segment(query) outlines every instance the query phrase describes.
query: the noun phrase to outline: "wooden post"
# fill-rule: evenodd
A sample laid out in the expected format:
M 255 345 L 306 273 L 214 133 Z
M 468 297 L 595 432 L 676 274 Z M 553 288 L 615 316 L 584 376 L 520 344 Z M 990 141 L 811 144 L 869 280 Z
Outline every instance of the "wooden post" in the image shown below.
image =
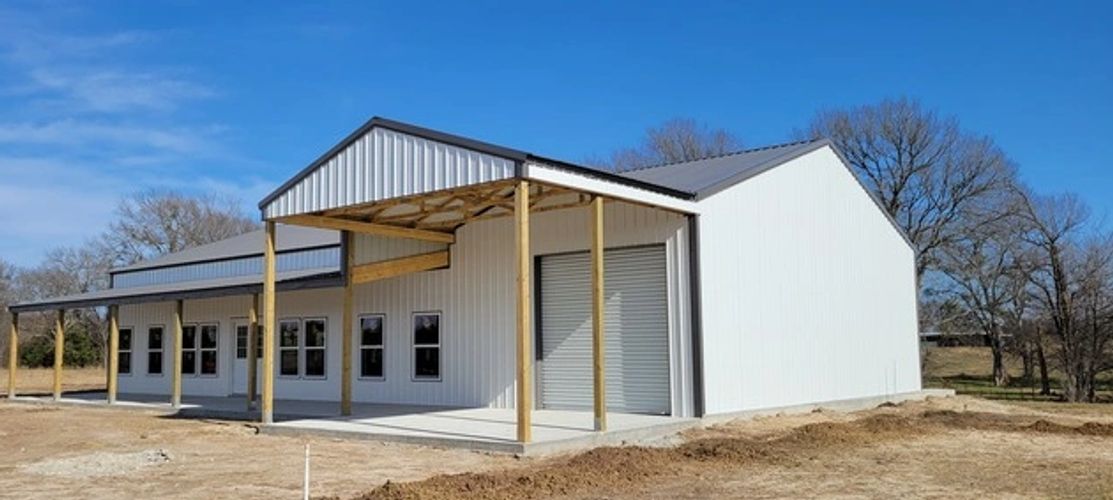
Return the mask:
M 114 404 L 117 398 L 118 384 L 118 375 L 119 361 L 118 357 L 119 347 L 119 338 L 118 305 L 112 305 L 108 307 L 109 323 L 108 369 L 107 388 L 107 404 Z
M 183 301 L 178 299 L 175 303 L 175 307 L 173 331 L 172 377 L 172 387 L 171 404 L 174 409 L 180 408 L 181 404 L 182 387 L 183 317 Z
M 61 398 L 64 355 L 64 339 L 65 335 L 64 326 L 64 321 L 65 309 L 58 309 L 55 321 L 55 338 L 54 361 L 53 388 L 53 399 L 58 402 Z
M 604 330 L 604 262 L 603 197 L 595 196 L 592 201 L 590 207 L 592 307 L 592 342 L 594 397 L 594 427 L 596 431 L 602 432 L 606 431 L 605 353 Z
M 16 374 L 18 366 L 18 313 L 11 313 L 11 322 L 9 338 L 8 367 L 8 390 L 7 392 L 9 400 L 15 398 L 16 394 Z
M 531 326 L 530 313 L 531 306 L 530 293 L 530 257 L 529 182 L 521 179 L 515 189 L 515 245 L 517 261 L 517 320 L 516 325 L 517 347 L 517 376 L 516 380 L 517 390 L 517 440 L 523 443 L 531 442 L 532 380 Z
M 341 404 L 340 413 L 344 416 L 352 415 L 352 370 L 353 340 L 353 303 L 354 281 L 352 275 L 354 260 L 353 242 L 354 243 L 353 233 L 349 231 L 342 231 L 342 237 L 345 243 L 342 247 L 345 253 L 343 257 L 344 265 L 345 286 L 343 294 L 342 337 L 341 356 L 342 354 Z
M 257 352 L 258 340 L 258 318 L 259 294 L 252 294 L 252 302 L 248 316 L 249 322 L 248 326 L 247 351 L 247 386 L 246 390 L 247 408 L 249 411 L 255 409 L 256 405 L 258 361 Z
M 276 230 L 274 221 L 265 221 L 263 291 L 263 322 L 264 336 L 261 422 L 265 424 L 273 423 L 273 401 L 276 307 L 275 272 L 275 234 Z

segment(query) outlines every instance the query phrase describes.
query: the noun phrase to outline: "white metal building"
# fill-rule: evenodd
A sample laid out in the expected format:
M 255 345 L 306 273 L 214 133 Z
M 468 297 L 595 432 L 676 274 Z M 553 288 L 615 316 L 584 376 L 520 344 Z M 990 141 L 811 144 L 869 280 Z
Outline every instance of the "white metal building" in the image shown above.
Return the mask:
M 113 271 L 109 290 L 12 306 L 12 313 L 110 305 L 118 328 L 118 389 L 125 393 L 221 396 L 254 394 L 261 385 L 264 421 L 275 400 L 311 400 L 356 402 L 463 407 L 518 408 L 519 441 L 529 440 L 529 409 L 593 410 L 605 422 L 606 411 L 696 417 L 920 391 L 915 278 L 911 245 L 827 140 L 801 142 L 615 174 L 375 117 L 259 203 L 267 229 Z M 258 330 L 259 350 L 248 347 Z

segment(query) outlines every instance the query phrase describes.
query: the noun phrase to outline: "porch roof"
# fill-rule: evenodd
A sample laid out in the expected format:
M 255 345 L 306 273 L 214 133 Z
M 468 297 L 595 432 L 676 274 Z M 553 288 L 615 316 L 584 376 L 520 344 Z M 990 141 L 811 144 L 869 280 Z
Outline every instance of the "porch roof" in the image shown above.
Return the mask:
M 262 274 L 134 287 L 108 289 L 79 294 L 25 302 L 9 306 L 9 311 L 15 313 L 142 303 L 254 294 L 262 292 Z M 323 268 L 277 273 L 276 288 L 280 291 L 343 286 L 344 278 L 337 268 Z

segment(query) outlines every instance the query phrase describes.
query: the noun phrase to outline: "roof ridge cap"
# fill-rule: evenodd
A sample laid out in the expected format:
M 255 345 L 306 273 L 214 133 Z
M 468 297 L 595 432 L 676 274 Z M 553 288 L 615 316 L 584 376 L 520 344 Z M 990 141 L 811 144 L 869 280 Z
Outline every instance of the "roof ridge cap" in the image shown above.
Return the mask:
M 807 139 L 775 144 L 759 147 L 739 150 L 706 156 L 695 159 L 670 162 L 639 167 L 622 171 L 623 174 L 633 172 L 641 171 L 658 168 L 702 161 L 739 155 L 806 144 L 822 141 L 823 137 Z

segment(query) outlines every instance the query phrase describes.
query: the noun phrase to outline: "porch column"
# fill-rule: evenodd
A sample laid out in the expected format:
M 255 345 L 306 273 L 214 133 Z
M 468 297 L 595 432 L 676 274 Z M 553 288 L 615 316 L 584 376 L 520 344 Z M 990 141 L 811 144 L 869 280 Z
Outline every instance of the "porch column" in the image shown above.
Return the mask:
M 62 392 L 62 382 L 64 353 L 64 339 L 65 335 L 64 328 L 64 321 L 65 309 L 58 309 L 55 321 L 55 339 L 53 385 L 53 399 L 58 402 L 61 398 Z
M 519 180 L 515 190 L 515 243 L 517 262 L 517 320 L 516 325 L 517 347 L 517 376 L 516 380 L 517 432 L 518 441 L 526 443 L 531 440 L 532 381 L 531 326 L 530 310 L 531 306 L 530 293 L 531 288 L 530 265 L 530 257 L 529 182 L 524 180 Z
M 107 404 L 114 404 L 117 398 L 118 384 L 118 362 L 119 340 L 118 308 L 115 304 L 108 307 L 109 331 L 108 362 L 107 389 Z
M 171 400 L 172 407 L 176 409 L 181 407 L 182 384 L 183 320 L 183 300 L 176 300 L 175 306 L 173 333 L 172 375 Z
M 261 422 L 265 424 L 273 423 L 274 354 L 275 346 L 276 293 L 275 286 L 275 234 L 276 230 L 274 221 L 265 221 L 264 253 L 263 294 L 263 324 L 264 336 Z
M 602 432 L 606 431 L 606 398 L 605 375 L 604 308 L 604 260 L 603 197 L 595 196 L 590 205 L 591 253 L 592 309 L 592 345 L 594 400 L 594 427 L 596 431 Z
M 15 398 L 16 394 L 16 374 L 18 366 L 18 313 L 11 313 L 11 322 L 9 338 L 8 367 L 8 388 L 7 392 L 9 400 Z
M 343 294 L 342 339 L 341 353 L 342 357 L 341 394 L 340 413 L 344 416 L 352 415 L 352 379 L 353 323 L 353 297 L 354 281 L 352 275 L 352 271 L 354 259 L 353 242 L 353 233 L 349 231 L 343 231 L 342 236 L 344 243 L 342 247 L 344 251 L 343 262 L 344 267 L 345 285 Z
M 256 405 L 257 383 L 257 366 L 258 326 L 258 317 L 259 295 L 253 294 L 248 316 L 247 363 L 247 388 L 246 402 L 248 411 L 255 409 Z

